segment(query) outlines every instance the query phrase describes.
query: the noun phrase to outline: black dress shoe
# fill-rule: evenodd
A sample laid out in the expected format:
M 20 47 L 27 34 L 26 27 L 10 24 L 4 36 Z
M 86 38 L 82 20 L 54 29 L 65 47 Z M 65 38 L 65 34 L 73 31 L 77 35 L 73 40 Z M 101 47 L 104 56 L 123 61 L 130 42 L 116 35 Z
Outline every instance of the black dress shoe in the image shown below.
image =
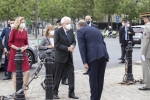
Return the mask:
M 150 88 L 149 88 L 141 87 L 143 88 L 139 88 L 139 90 L 150 90 Z
M 53 97 L 55 99 L 60 99 L 58 95 L 56 94 L 54 94 Z
M 8 80 L 13 79 L 9 76 L 3 79 L 4 80 Z
M 87 70 L 84 74 L 83 72 L 83 75 L 87 75 L 88 74 Z
M 68 82 L 64 81 L 62 81 L 62 84 L 67 85 L 68 85 Z
M 69 98 L 78 99 L 80 98 L 74 95 L 70 96 L 72 95 L 69 95 Z
M 125 63 L 125 61 L 123 59 L 120 63 L 121 65 L 121 63 Z
M 8 76 L 8 73 L 6 72 L 5 71 L 4 76 Z

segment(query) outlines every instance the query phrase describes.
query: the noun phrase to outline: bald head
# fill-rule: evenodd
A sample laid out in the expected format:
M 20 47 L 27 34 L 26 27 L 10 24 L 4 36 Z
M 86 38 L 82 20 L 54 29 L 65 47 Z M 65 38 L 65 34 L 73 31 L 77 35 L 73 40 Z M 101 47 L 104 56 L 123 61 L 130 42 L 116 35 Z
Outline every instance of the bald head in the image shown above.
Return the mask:
M 80 20 L 78 23 L 78 29 L 79 29 L 83 28 L 86 24 L 86 21 L 84 20 Z
M 91 16 L 87 15 L 85 18 L 85 21 L 91 21 L 91 19 L 92 21 Z

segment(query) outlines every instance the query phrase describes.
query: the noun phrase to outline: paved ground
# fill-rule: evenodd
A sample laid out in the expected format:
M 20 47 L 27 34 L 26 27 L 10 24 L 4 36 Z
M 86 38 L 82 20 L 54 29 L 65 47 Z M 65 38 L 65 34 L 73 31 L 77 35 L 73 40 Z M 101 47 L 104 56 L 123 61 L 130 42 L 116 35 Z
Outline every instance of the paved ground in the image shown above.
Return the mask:
M 150 95 L 149 97 L 150 91 L 141 91 L 137 89 L 142 86 L 141 84 L 137 83 L 133 85 L 121 85 L 117 83 L 121 82 L 124 74 L 124 66 L 119 66 L 121 67 L 109 67 L 106 69 L 105 78 L 104 91 L 103 89 L 102 99 L 100 100 L 150 100 Z M 89 100 L 90 94 L 89 84 L 88 80 L 89 80 L 88 76 L 82 75 L 83 71 L 81 70 L 82 71 L 76 71 L 75 74 L 76 81 L 75 84 L 76 87 L 75 90 L 76 95 L 80 97 L 80 99 L 78 100 Z M 46 77 L 42 76 L 38 76 L 40 77 L 38 78 L 31 83 L 30 88 L 27 93 L 28 93 L 28 99 L 26 100 L 44 100 L 45 98 L 45 92 L 40 85 L 40 84 L 44 79 Z M 13 91 L 12 83 L 10 79 L 9 81 L 4 81 L 0 80 L 0 95 L 4 95 L 11 94 Z M 73 100 L 68 98 L 68 86 L 60 85 L 59 91 L 60 100 Z M 133 75 L 135 79 L 141 79 L 142 77 L 142 69 L 140 65 L 134 65 L 133 68 Z

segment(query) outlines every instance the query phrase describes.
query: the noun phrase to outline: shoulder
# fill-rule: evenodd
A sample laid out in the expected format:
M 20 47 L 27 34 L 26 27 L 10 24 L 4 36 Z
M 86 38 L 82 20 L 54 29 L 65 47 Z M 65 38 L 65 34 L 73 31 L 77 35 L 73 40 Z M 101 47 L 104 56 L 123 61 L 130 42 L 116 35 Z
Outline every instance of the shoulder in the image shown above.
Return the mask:
M 98 26 L 97 25 L 92 23 L 91 26 L 98 28 Z

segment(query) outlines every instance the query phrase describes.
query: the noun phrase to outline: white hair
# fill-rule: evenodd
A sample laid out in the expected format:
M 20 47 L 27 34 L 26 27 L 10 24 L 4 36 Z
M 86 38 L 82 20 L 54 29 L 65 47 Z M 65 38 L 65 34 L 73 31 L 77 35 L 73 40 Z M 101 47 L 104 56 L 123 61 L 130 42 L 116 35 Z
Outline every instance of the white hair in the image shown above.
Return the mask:
M 61 19 L 61 24 L 64 24 L 67 20 L 71 21 L 71 18 L 66 16 Z

